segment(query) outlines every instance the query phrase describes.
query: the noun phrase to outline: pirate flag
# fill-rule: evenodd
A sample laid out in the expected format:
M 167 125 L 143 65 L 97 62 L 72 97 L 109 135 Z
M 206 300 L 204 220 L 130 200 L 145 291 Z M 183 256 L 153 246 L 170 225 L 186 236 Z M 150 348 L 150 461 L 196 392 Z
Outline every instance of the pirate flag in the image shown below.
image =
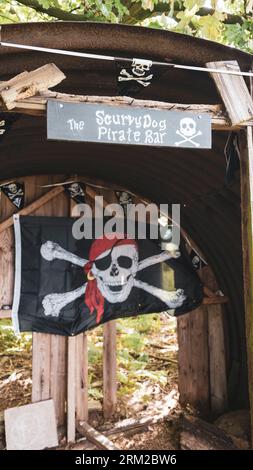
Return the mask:
M 80 203 L 85 203 L 85 192 L 86 188 L 84 183 L 80 182 L 73 182 L 69 184 L 65 184 L 64 187 L 65 191 L 71 199 L 72 199 L 77 203 L 82 204 Z
M 131 194 L 125 191 L 115 191 L 115 194 L 119 203 L 123 209 L 125 217 L 126 215 L 127 217 L 127 207 L 128 205 L 133 203 L 133 198 Z
M 16 181 L 9 182 L 11 183 L 0 185 L 0 189 L 8 198 L 16 208 L 21 209 L 24 207 L 24 184 Z
M 115 62 L 117 81 L 117 87 L 118 89 L 117 94 L 123 96 L 134 96 L 145 89 L 150 86 L 152 82 L 161 76 L 161 72 L 165 70 L 164 67 L 162 70 L 161 66 L 155 65 L 151 60 L 137 59 L 132 59 L 132 61 L 128 59 L 116 59 Z
M 4 113 L 0 113 L 0 142 L 1 142 L 11 128 L 14 122 L 18 119 L 19 115 L 17 114 Z
M 192 249 L 189 256 L 192 262 L 193 267 L 197 270 L 198 270 L 204 267 L 205 266 L 207 266 L 207 264 L 199 255 L 194 249 Z
M 15 292 L 13 306 L 13 323 L 16 331 L 32 331 L 66 335 L 74 335 L 116 318 L 158 312 L 168 311 L 172 315 L 181 315 L 194 309 L 203 301 L 202 285 L 186 253 L 177 249 L 176 245 L 171 245 L 171 251 L 161 251 L 156 241 L 150 238 L 150 226 L 147 226 L 147 239 L 127 238 L 124 233 L 108 233 L 96 239 L 77 239 L 73 237 L 73 218 L 55 217 L 21 217 L 14 215 L 16 250 Z M 96 221 L 92 220 L 93 227 Z

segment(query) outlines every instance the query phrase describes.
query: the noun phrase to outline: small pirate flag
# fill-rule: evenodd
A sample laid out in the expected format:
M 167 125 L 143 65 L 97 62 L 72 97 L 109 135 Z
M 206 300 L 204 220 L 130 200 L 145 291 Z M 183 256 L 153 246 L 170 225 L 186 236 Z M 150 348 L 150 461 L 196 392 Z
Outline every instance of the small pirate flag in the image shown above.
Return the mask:
M 133 198 L 131 194 L 125 191 L 115 191 L 115 194 L 117 198 L 118 202 L 121 206 L 123 208 L 125 217 L 127 216 L 127 207 L 128 205 L 133 203 Z
M 123 95 L 134 96 L 140 92 L 150 86 L 152 82 L 160 76 L 162 71 L 161 66 L 155 65 L 151 60 L 137 59 L 132 59 L 132 61 L 128 59 L 124 60 L 120 59 L 116 59 L 115 62 L 117 79 L 118 95 L 125 96 Z
M 113 319 L 150 313 L 167 311 L 172 315 L 178 316 L 197 308 L 203 299 L 202 285 L 183 247 L 179 250 L 175 245 L 170 250 L 163 251 L 159 248 L 157 240 L 151 238 L 151 226 L 146 224 L 147 238 L 132 238 L 123 233 L 110 232 L 92 239 L 83 238 L 78 240 L 73 237 L 73 225 L 76 219 L 61 217 L 20 217 L 16 214 L 14 221 L 16 244 L 16 264 L 14 298 L 12 312 L 15 331 L 33 331 L 65 335 L 75 335 Z M 96 221 L 92 219 L 92 234 L 96 225 Z M 105 219 L 104 228 L 109 219 Z
M 74 183 L 66 184 L 64 186 L 65 192 L 67 193 L 69 197 L 75 201 L 75 202 L 80 204 L 85 203 L 86 199 L 85 196 L 85 192 L 86 188 L 84 183 L 80 182 L 72 182 Z
M 238 134 L 233 132 L 231 132 L 229 136 L 224 150 L 226 161 L 226 170 L 225 181 L 226 185 L 230 185 L 234 182 L 235 178 L 236 171 L 240 169 L 240 152 L 238 138 Z
M 16 181 L 12 181 L 12 182 L 6 184 L 0 185 L 0 189 L 8 198 L 17 209 L 22 209 L 24 206 L 24 184 Z
M 4 113 L 0 113 L 0 143 L 6 135 L 7 133 L 10 129 L 13 123 L 18 119 L 19 115 L 17 114 Z
M 193 267 L 197 270 L 198 270 L 204 267 L 205 266 L 207 266 L 207 264 L 199 255 L 194 249 L 192 249 L 189 256 L 192 262 Z

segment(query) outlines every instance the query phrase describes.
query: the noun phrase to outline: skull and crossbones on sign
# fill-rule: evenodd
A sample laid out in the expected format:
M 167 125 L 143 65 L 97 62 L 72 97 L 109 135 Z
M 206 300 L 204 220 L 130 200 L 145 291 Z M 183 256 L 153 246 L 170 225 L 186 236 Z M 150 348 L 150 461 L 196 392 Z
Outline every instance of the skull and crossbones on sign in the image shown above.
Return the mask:
M 129 73 L 125 68 L 121 70 L 118 79 L 118 81 L 122 82 L 123 81 L 135 81 L 142 85 L 142 86 L 146 87 L 150 84 L 153 77 L 153 74 L 149 74 L 150 69 L 152 66 L 152 61 L 148 60 L 140 59 L 133 59 L 131 67 L 132 67 L 132 73 Z
M 100 322 L 104 312 L 104 304 L 105 300 L 112 304 L 126 301 L 131 292 L 133 287 L 141 289 L 157 298 L 166 304 L 168 308 L 173 310 L 181 306 L 186 298 L 183 290 L 179 289 L 172 291 L 164 290 L 151 285 L 136 278 L 137 273 L 151 266 L 173 258 L 178 258 L 180 253 L 176 246 L 171 243 L 170 251 L 164 251 L 160 253 L 139 261 L 138 245 L 135 240 L 123 238 L 114 233 L 110 238 L 104 236 L 93 241 L 89 253 L 89 260 L 80 257 L 66 250 L 56 243 L 51 241 L 45 242 L 41 247 L 41 254 L 44 259 L 50 262 L 56 259 L 64 260 L 83 268 L 86 275 L 87 281 L 82 285 L 73 291 L 62 293 L 53 293 L 45 296 L 42 301 L 45 316 L 59 317 L 62 309 L 72 302 L 84 295 L 85 304 L 89 308 L 90 314 L 96 312 L 96 323 Z
M 193 118 L 187 117 L 180 119 L 180 127 L 181 128 L 177 129 L 176 134 L 182 137 L 182 141 L 175 142 L 175 145 L 178 146 L 186 142 L 190 142 L 192 144 L 196 147 L 200 146 L 201 145 L 193 140 L 198 136 L 202 135 L 202 134 L 201 130 L 197 131 L 197 126 L 196 122 Z

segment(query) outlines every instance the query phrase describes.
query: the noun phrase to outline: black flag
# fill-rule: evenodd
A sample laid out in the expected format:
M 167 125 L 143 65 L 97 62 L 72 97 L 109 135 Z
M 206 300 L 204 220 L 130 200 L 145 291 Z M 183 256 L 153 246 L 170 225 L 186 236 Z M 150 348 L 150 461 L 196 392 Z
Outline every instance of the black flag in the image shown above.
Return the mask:
M 0 190 L 4 193 L 16 208 L 21 209 L 24 207 L 24 184 L 16 181 L 12 181 L 12 182 L 0 186 Z
M 189 256 L 192 262 L 193 267 L 197 270 L 198 270 L 204 267 L 205 266 L 207 266 L 207 264 L 199 255 L 194 249 L 192 249 Z
M 119 59 L 115 59 L 116 74 L 117 80 L 117 94 L 123 96 L 134 96 L 136 95 L 151 85 L 156 79 L 160 77 L 162 73 L 166 69 L 158 65 L 153 64 L 152 60 L 137 59 L 127 60 Z
M 69 197 L 75 201 L 75 202 L 80 204 L 86 202 L 85 194 L 86 188 L 84 183 L 80 182 L 72 182 L 72 183 L 64 185 L 64 188 Z
M 20 116 L 17 114 L 4 113 L 0 113 L 0 142 L 2 141 L 7 134 L 8 132 L 11 128 L 13 124 Z
M 238 134 L 233 132 L 231 132 L 227 141 L 224 152 L 225 153 L 226 163 L 226 168 L 225 181 L 226 185 L 230 185 L 234 182 L 235 178 L 236 171 L 240 169 L 240 152 L 238 138 Z
M 72 234 L 73 224 L 77 219 L 60 217 L 20 217 L 16 215 L 14 219 L 16 250 L 15 296 L 12 310 L 15 331 L 33 331 L 67 335 L 74 335 L 113 319 L 141 314 L 167 311 L 177 316 L 196 308 L 203 301 L 202 285 L 186 253 L 175 248 L 170 252 L 160 250 L 156 240 L 127 238 L 124 234 L 114 232 L 95 239 L 75 239 Z M 146 225 L 146 231 L 150 235 L 150 226 Z
M 133 203 L 133 198 L 131 194 L 125 191 L 115 191 L 115 194 L 117 198 L 119 204 L 120 204 L 124 211 L 124 215 L 127 216 L 127 207 L 128 205 Z

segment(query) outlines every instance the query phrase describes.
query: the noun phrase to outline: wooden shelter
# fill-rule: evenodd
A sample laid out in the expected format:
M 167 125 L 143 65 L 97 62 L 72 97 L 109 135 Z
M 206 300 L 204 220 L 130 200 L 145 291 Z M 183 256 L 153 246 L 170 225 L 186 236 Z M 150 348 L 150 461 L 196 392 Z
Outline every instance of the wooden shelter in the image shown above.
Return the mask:
M 251 402 L 251 415 L 253 419 L 253 354 L 252 331 L 253 326 L 252 243 L 252 127 L 253 105 L 251 97 L 251 83 L 241 77 L 170 68 L 163 70 L 151 86 L 143 89 L 136 100 L 122 97 L 117 98 L 115 63 L 97 60 L 2 47 L 0 51 L 2 111 L 15 113 L 15 120 L 0 145 L 0 173 L 2 182 L 15 178 L 25 183 L 26 203 L 24 213 L 38 215 L 70 215 L 71 208 L 60 186 L 45 190 L 41 186 L 64 181 L 74 174 L 87 183 L 102 183 L 113 188 L 121 187 L 137 193 L 139 197 L 156 203 L 181 204 L 181 223 L 184 233 L 200 251 L 208 262 L 201 275 L 206 286 L 207 299 L 202 307 L 178 320 L 179 352 L 179 386 L 182 402 L 190 403 L 206 413 L 220 414 L 228 409 L 247 408 Z M 213 141 L 211 150 L 154 147 L 47 141 L 46 133 L 46 103 L 49 98 L 168 109 L 176 109 L 207 113 L 212 117 Z M 118 57 L 137 57 L 180 64 L 247 71 L 252 69 L 252 57 L 245 53 L 215 43 L 164 31 L 115 25 L 84 23 L 41 23 L 2 26 L 1 41 L 43 47 L 108 54 Z M 54 397 L 59 425 L 65 422 L 65 401 L 68 396 L 69 435 L 74 436 L 75 418 L 79 421 L 87 419 L 87 391 L 86 334 L 79 335 L 76 340 L 51 335 L 33 334 L 33 402 Z M 10 216 L 14 209 L 2 198 L 0 217 L 0 316 L 8 316 L 8 305 L 11 311 L 13 291 L 13 240 Z M 115 352 L 108 344 L 115 344 L 115 326 L 109 324 L 104 327 L 104 391 L 105 415 L 110 416 L 116 399 L 115 376 L 116 365 Z M 224 150 L 229 134 L 233 131 L 239 135 L 241 175 L 237 171 L 230 186 L 225 183 L 226 162 Z M 60 71 L 53 70 L 50 83 L 50 74 L 40 71 L 40 80 L 45 81 L 44 88 L 31 91 L 35 76 L 13 78 L 22 72 L 34 70 L 53 62 Z M 213 293 L 220 289 L 226 298 L 218 301 Z M 45 91 L 49 85 L 54 86 L 58 83 L 56 92 Z M 92 199 L 96 193 L 90 185 L 88 196 Z M 107 198 L 113 199 L 113 192 Z

